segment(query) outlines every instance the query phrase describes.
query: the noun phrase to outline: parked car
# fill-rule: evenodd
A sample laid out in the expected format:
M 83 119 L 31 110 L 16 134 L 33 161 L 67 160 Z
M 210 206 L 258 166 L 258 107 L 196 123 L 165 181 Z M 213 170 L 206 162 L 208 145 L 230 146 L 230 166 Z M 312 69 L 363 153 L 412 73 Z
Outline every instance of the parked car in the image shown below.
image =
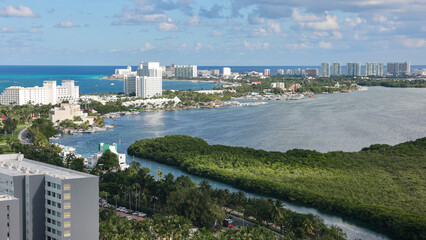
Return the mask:
M 233 222 L 232 220 L 228 218 L 229 219 L 224 219 L 223 222 L 223 226 L 226 227 L 230 227 L 230 228 L 234 227 Z
M 129 220 L 133 220 L 133 218 L 129 216 L 125 217 Z

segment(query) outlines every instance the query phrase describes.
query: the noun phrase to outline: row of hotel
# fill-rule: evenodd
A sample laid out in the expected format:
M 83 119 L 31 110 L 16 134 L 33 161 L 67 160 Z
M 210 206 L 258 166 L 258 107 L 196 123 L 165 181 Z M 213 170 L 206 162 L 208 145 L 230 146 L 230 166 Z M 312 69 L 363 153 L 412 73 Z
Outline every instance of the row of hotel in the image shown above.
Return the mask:
M 366 73 L 362 74 L 362 66 L 360 62 L 354 63 L 347 63 L 346 68 L 347 69 L 346 76 L 385 76 L 385 70 L 384 63 L 368 62 L 365 65 L 365 72 Z M 410 62 L 387 62 L 387 75 L 392 76 L 403 76 L 410 75 L 411 66 Z M 331 65 L 327 62 L 321 64 L 321 72 L 319 76 L 324 77 L 336 76 L 340 76 L 344 75 L 342 72 L 342 68 L 341 63 L 334 63 Z M 315 74 L 318 76 L 318 72 Z

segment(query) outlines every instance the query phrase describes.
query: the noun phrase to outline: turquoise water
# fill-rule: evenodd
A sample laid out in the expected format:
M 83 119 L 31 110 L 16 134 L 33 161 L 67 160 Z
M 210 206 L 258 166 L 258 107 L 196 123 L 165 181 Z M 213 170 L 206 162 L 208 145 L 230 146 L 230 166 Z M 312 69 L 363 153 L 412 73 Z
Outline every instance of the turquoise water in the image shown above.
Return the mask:
M 125 152 L 130 144 L 137 140 L 158 137 L 171 134 L 184 134 L 202 138 L 211 144 L 220 144 L 250 147 L 260 149 L 279 151 L 285 151 L 296 148 L 317 150 L 322 152 L 343 150 L 344 151 L 358 151 L 362 148 L 377 143 L 392 145 L 426 136 L 426 89 L 404 89 L 373 87 L 367 91 L 355 92 L 344 94 L 333 94 L 317 95 L 313 98 L 297 101 L 273 101 L 266 105 L 250 107 L 232 107 L 216 109 L 201 109 L 177 111 L 167 111 L 145 112 L 132 116 L 125 116 L 115 121 L 107 120 L 108 124 L 112 124 L 116 127 L 112 131 L 74 136 L 65 136 L 61 138 L 61 143 L 75 147 L 78 153 L 88 156 L 96 152 L 99 142 L 111 143 L 116 142 L 121 143 L 118 148 L 119 152 Z M 373 230 L 367 225 L 352 219 L 322 212 L 308 207 L 286 203 L 287 207 L 298 212 L 317 214 L 323 218 L 327 224 L 337 225 L 343 229 L 351 239 L 357 238 L 368 239 L 389 239 L 384 235 Z M 186 174 L 199 183 L 203 178 L 187 174 L 175 168 L 142 159 L 136 159 L 145 167 L 150 168 L 154 174 L 157 169 L 161 169 L 165 174 L 170 173 L 177 175 Z M 239 190 L 225 184 L 210 181 L 213 186 L 219 188 L 227 188 L 233 191 Z M 128 155 L 127 160 L 131 161 L 132 157 Z

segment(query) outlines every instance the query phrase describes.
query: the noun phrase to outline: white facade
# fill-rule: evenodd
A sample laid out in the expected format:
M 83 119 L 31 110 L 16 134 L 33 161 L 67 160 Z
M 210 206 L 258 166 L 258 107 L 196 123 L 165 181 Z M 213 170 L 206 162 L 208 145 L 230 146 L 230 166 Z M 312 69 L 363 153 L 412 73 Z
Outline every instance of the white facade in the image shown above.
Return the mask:
M 196 78 L 197 76 L 197 65 L 176 65 L 175 68 L 175 77 L 178 78 Z
M 330 63 L 322 63 L 321 66 L 321 77 L 330 77 Z
M 139 76 L 134 75 L 136 74 L 132 74 L 130 75 L 125 75 L 124 78 L 124 93 L 127 94 L 135 94 L 136 92 L 136 82 L 138 78 L 139 80 Z
M 347 75 L 350 76 L 361 76 L 361 63 L 357 62 L 359 63 L 347 63 Z
M 285 89 L 285 83 L 283 82 L 274 82 L 276 83 L 271 83 L 271 88 L 276 88 Z
M 377 64 L 374 62 L 367 62 L 365 65 L 365 75 L 368 76 L 376 76 L 377 74 Z
M 38 104 L 42 105 L 49 104 L 55 104 L 60 103 L 64 101 L 69 101 L 71 102 L 78 101 L 79 97 L 79 86 L 74 86 L 74 80 L 63 80 L 61 86 L 57 86 L 56 81 L 43 81 L 43 87 L 30 87 L 26 88 L 17 86 L 13 86 L 6 88 L 0 96 L 0 104 L 5 105 L 13 105 Z
M 278 69 L 277 72 L 278 75 L 284 75 L 285 74 L 285 70 L 283 69 Z
M 137 97 L 147 98 L 151 98 L 155 96 L 162 96 L 162 70 L 160 66 L 159 62 L 143 62 L 139 67 L 137 73 L 138 75 L 135 82 L 136 84 L 135 89 L 136 87 L 136 93 L 135 91 Z
M 378 63 L 377 66 L 378 66 L 377 71 L 377 75 L 380 76 L 384 76 L 384 63 Z
M 224 67 L 223 70 L 223 76 L 230 76 L 231 74 L 231 68 L 227 67 Z
M 332 74 L 330 75 L 335 76 L 340 76 L 342 75 L 341 70 L 341 63 L 333 63 L 332 66 Z

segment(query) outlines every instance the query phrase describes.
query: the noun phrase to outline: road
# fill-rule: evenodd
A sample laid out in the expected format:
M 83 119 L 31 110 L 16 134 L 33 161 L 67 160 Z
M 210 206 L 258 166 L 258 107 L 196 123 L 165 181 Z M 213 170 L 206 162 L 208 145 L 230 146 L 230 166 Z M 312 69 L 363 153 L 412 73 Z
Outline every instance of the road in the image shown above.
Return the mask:
M 27 131 L 30 126 L 27 127 L 21 130 L 19 134 L 18 135 L 18 140 L 19 140 L 21 144 L 30 144 L 32 143 L 30 139 L 30 137 Z
M 234 226 L 239 227 L 244 227 L 242 226 L 248 227 L 246 226 L 251 226 L 255 225 L 255 224 L 249 221 L 245 220 L 241 218 L 230 214 L 226 214 L 226 217 L 231 219 L 233 222 Z

